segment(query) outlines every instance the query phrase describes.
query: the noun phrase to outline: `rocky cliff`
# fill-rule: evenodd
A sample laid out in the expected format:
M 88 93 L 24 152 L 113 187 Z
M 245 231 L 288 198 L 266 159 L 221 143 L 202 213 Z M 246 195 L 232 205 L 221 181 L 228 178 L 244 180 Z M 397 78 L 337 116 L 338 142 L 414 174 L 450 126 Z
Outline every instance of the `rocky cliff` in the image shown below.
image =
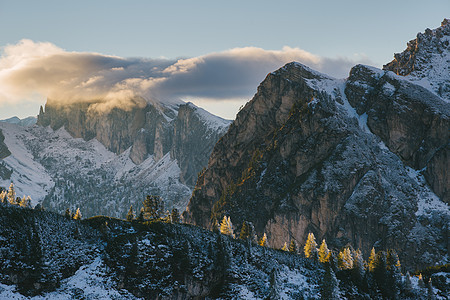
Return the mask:
M 43 126 L 49 126 L 54 130 L 64 127 L 73 137 L 88 140 L 95 138 L 109 150 L 119 155 L 129 148 L 131 149 L 129 156 L 135 164 L 140 164 L 152 154 L 157 162 L 170 152 L 172 158 L 177 160 L 182 173 L 180 179 L 189 186 L 193 186 L 198 173 L 205 165 L 215 143 L 225 132 L 229 122 L 218 117 L 213 116 L 201 109 L 190 103 L 166 106 L 158 103 L 148 103 L 141 99 L 136 99 L 126 108 L 113 108 L 107 111 L 100 111 L 95 108 L 96 103 L 78 103 L 67 106 L 59 106 L 58 102 L 49 100 L 45 107 L 45 111 L 41 109 L 38 119 L 37 124 Z
M 10 155 L 11 154 L 8 148 L 4 142 L 5 137 L 4 136 L 1 130 L 0 131 L 0 159 L 2 159 Z
M 347 80 L 336 80 L 297 63 L 292 63 L 268 75 L 258 88 L 256 95 L 240 112 L 227 133 L 216 145 L 211 155 L 206 171 L 200 175 L 184 217 L 190 222 L 209 228 L 213 221 L 227 214 L 238 229 L 244 220 L 253 222 L 259 235 L 266 233 L 272 246 L 278 247 L 293 239 L 302 245 L 311 231 L 320 239 L 324 238 L 337 249 L 349 243 L 367 253 L 372 248 L 396 248 L 408 268 L 415 268 L 443 260 L 448 252 L 448 226 L 450 219 L 448 204 L 448 179 L 447 174 L 450 107 L 445 99 L 411 80 L 388 71 L 360 65 L 353 68 Z M 449 24 L 445 23 L 439 32 L 447 32 Z
M 46 207 L 55 211 L 62 212 L 67 208 L 74 210 L 79 206 L 86 217 L 101 214 L 123 218 L 132 204 L 137 213 L 146 194 L 158 194 L 164 199 L 167 209 L 174 207 L 184 211 L 199 172 L 207 165 L 209 155 L 214 145 L 227 129 L 230 122 L 212 115 L 190 103 L 178 103 L 174 105 L 164 105 L 160 103 L 148 103 L 138 99 L 130 106 L 99 111 L 97 103 L 80 103 L 61 106 L 55 101 L 49 100 L 45 108 L 40 111 L 37 126 L 23 127 L 16 124 L 0 122 L 0 128 L 5 134 L 5 143 L 13 154 L 3 160 L 1 166 L 4 172 L 0 173 L 0 186 L 7 187 L 13 181 L 20 196 L 29 195 L 34 199 L 34 203 L 43 202 Z

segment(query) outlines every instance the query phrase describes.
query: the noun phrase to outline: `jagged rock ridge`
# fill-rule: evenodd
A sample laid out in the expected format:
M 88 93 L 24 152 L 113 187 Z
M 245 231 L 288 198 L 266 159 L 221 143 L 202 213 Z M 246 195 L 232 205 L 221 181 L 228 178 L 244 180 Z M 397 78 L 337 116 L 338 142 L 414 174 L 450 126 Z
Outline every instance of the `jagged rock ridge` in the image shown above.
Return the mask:
M 406 50 L 401 53 L 395 53 L 393 61 L 383 66 L 383 70 L 388 70 L 403 76 L 415 83 L 423 86 L 434 92 L 448 102 L 450 101 L 450 83 L 449 85 L 450 76 L 450 19 L 444 19 L 439 27 L 435 29 L 426 29 L 424 33 L 418 33 L 416 39 L 408 41 Z
M 191 223 L 207 227 L 216 219 L 228 214 L 236 225 L 248 220 L 254 223 L 259 234 L 266 233 L 272 246 L 279 247 L 292 238 L 302 245 L 309 231 L 338 248 L 349 243 L 367 253 L 373 247 L 397 249 L 408 268 L 415 268 L 441 261 L 448 252 L 448 225 L 450 220 L 447 175 L 450 108 L 448 103 L 442 98 L 407 78 L 374 68 L 360 65 L 353 68 L 347 80 L 336 80 L 297 63 L 291 63 L 266 77 L 254 97 L 240 112 L 227 133 L 216 145 L 211 155 L 207 170 L 201 174 L 184 217 Z

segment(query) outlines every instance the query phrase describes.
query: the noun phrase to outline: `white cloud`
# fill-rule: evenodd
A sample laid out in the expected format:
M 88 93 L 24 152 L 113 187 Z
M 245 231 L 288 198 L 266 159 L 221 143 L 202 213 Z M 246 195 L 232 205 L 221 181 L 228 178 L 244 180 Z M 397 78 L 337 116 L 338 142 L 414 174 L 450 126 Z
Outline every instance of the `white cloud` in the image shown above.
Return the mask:
M 263 80 L 266 74 L 292 61 L 298 61 L 315 69 L 337 77 L 345 77 L 352 66 L 360 62 L 368 63 L 366 58 L 351 59 L 347 58 L 323 58 L 298 48 L 285 47 L 281 50 L 267 50 L 253 47 L 237 48 L 198 57 L 177 60 L 163 59 L 124 58 L 93 53 L 68 52 L 50 43 L 34 42 L 30 40 L 23 40 L 16 44 L 4 47 L 0 59 L 0 107 L 22 103 L 26 98 L 31 102 L 48 98 L 63 104 L 75 101 L 102 101 L 97 107 L 105 109 L 116 106 L 127 107 L 129 98 L 165 101 L 176 101 L 188 98 L 210 99 L 210 101 L 219 101 L 225 99 L 248 99 L 256 90 L 257 85 Z M 133 105 L 141 105 L 141 100 L 135 100 Z

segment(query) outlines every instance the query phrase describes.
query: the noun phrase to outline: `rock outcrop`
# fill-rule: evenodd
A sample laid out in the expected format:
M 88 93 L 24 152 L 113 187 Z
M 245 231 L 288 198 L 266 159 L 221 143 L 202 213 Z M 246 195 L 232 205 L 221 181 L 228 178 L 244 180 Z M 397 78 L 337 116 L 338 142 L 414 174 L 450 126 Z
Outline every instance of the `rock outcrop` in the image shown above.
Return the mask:
M 426 29 L 424 33 L 418 33 L 416 39 L 408 41 L 406 50 L 401 53 L 395 53 L 393 61 L 383 66 L 384 70 L 393 71 L 395 74 L 404 76 L 409 80 L 413 81 L 418 84 L 426 87 L 444 99 L 450 102 L 450 63 L 450 19 L 444 19 L 439 27 L 435 29 Z
M 407 268 L 413 269 L 440 261 L 448 251 L 448 226 L 450 219 L 448 204 L 448 149 L 450 108 L 445 99 L 411 80 L 388 71 L 359 65 L 353 68 L 347 80 L 336 80 L 296 63 L 292 63 L 268 75 L 258 88 L 256 95 L 240 112 L 228 131 L 216 145 L 211 155 L 208 167 L 199 177 L 185 215 L 186 221 L 209 228 L 224 215 L 230 216 L 238 231 L 243 221 L 252 221 L 259 236 L 266 232 L 271 246 L 278 247 L 293 239 L 302 245 L 311 231 L 320 239 L 325 238 L 335 249 L 350 244 L 368 253 L 372 247 L 397 249 Z
M 0 131 L 0 159 L 2 159 L 10 155 L 11 153 L 8 148 L 6 144 L 4 142 L 5 137 L 4 136 L 1 130 Z

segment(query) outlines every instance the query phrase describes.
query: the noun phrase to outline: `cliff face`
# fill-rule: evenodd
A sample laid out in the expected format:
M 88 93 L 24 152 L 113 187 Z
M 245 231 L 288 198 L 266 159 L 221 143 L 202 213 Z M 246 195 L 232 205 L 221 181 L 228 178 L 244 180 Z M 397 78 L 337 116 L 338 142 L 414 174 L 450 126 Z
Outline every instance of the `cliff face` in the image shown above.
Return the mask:
M 449 104 L 441 97 L 408 79 L 389 72 L 365 66 L 355 66 L 347 80 L 335 80 L 299 64 L 292 63 L 271 74 L 261 83 L 255 96 L 241 111 L 227 133 L 216 145 L 211 155 L 207 170 L 200 175 L 184 217 L 193 224 L 210 227 L 213 220 L 228 214 L 238 230 L 243 221 L 253 222 L 259 235 L 266 233 L 271 246 L 279 247 L 293 238 L 302 246 L 308 233 L 313 232 L 319 240 L 325 238 L 330 245 L 339 248 L 349 243 L 367 253 L 372 248 L 397 248 L 406 266 L 413 268 L 433 263 L 442 259 L 448 251 L 448 224 L 450 217 L 448 206 L 448 179 L 446 170 L 448 163 Z
M 8 148 L 4 142 L 5 137 L 4 136 L 1 130 L 0 131 L 0 159 L 2 159 L 10 155 L 11 154 Z
M 177 208 L 181 211 L 185 209 L 198 173 L 206 166 L 209 155 L 218 139 L 225 133 L 230 122 L 210 114 L 192 104 L 165 105 L 160 103 L 143 103 L 136 100 L 135 105 L 124 108 L 114 108 L 108 111 L 99 111 L 97 103 L 74 104 L 63 106 L 54 101 L 49 100 L 39 113 L 38 126 L 24 127 L 13 124 L 0 123 L 0 127 L 7 137 L 8 148 L 13 153 L 0 164 L 0 186 L 7 187 L 13 181 L 20 195 L 30 195 L 34 201 L 43 201 L 45 207 L 54 211 L 63 212 L 68 208 L 75 210 L 78 206 L 85 217 L 101 214 L 124 218 L 131 204 L 138 213 L 146 194 L 152 194 L 162 196 L 167 209 Z
M 126 109 L 114 108 L 107 112 L 97 111 L 94 103 L 79 103 L 62 107 L 51 101 L 46 104 L 45 111 L 41 110 L 36 124 L 43 126 L 49 126 L 54 130 L 64 127 L 73 137 L 88 140 L 95 138 L 109 150 L 119 155 L 130 147 L 129 157 L 136 164 L 140 164 L 150 156 L 154 157 L 155 161 L 161 160 L 167 153 L 171 153 L 171 158 L 177 160 L 181 171 L 180 180 L 185 184 L 192 187 L 195 183 L 198 173 L 207 163 L 208 158 L 215 143 L 225 132 L 229 122 L 204 112 L 208 119 L 196 112 L 202 110 L 191 104 L 182 104 L 170 107 L 154 104 L 142 104 L 144 99 L 137 99 L 134 104 Z

